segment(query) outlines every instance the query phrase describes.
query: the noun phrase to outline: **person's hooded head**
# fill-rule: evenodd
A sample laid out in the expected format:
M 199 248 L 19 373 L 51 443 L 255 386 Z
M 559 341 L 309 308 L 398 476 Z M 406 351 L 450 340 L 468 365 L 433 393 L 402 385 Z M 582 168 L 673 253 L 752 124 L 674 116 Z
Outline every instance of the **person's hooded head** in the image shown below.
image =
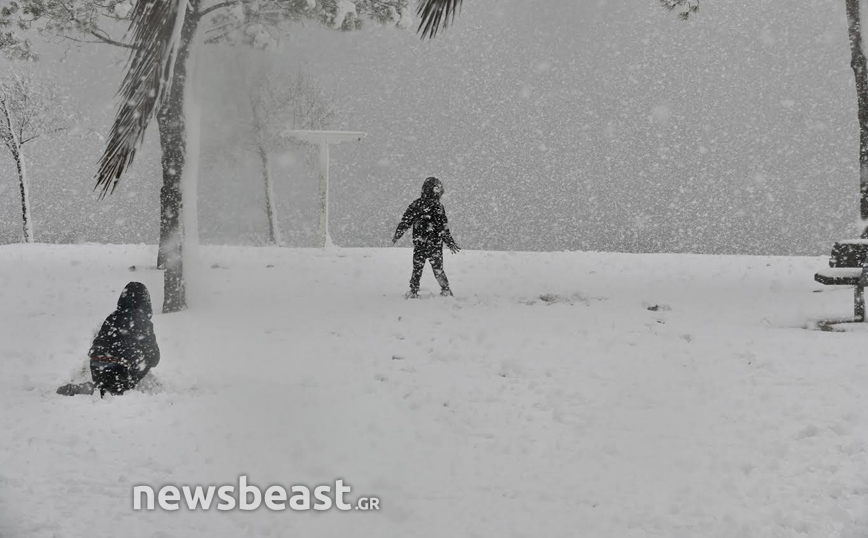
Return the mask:
M 424 181 L 422 189 L 422 199 L 439 200 L 445 191 L 441 181 L 437 177 L 431 176 Z
M 117 311 L 123 313 L 133 313 L 138 312 L 150 319 L 152 316 L 152 306 L 149 292 L 145 285 L 139 282 L 130 282 L 125 287 L 118 300 L 117 307 Z

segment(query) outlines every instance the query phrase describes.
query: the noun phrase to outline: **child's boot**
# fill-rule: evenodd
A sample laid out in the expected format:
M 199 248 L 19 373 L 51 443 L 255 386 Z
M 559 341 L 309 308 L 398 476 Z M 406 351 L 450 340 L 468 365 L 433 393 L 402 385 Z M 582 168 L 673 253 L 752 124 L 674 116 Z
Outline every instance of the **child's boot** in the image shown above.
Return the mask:
M 411 299 L 418 298 L 418 291 L 413 289 L 410 289 L 405 295 L 405 299 Z
M 81 394 L 86 395 L 91 395 L 94 391 L 94 385 L 90 382 L 83 382 L 85 383 L 77 384 L 71 383 L 58 388 L 56 392 L 57 394 L 67 396 L 72 396 Z
M 447 288 L 442 288 L 440 295 L 444 297 L 452 297 L 453 295 L 450 288 L 446 287 Z

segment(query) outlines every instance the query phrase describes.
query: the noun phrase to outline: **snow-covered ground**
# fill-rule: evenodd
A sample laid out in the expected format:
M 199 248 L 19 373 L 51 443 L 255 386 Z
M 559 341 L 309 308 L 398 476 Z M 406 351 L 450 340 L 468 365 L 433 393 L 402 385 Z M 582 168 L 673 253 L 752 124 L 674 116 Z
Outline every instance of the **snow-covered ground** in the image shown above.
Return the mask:
M 0 247 L 0 537 L 84 537 L 498 537 L 856 537 L 868 534 L 868 388 L 867 331 L 827 332 L 810 329 L 816 320 L 851 316 L 851 290 L 816 285 L 811 278 L 826 259 L 552 253 L 463 252 L 445 259 L 456 297 L 404 301 L 410 266 L 409 249 L 338 249 L 334 251 L 206 247 L 188 312 L 153 317 L 164 358 L 155 373 L 163 388 L 114 398 L 57 396 L 56 386 L 80 377 L 90 339 L 129 280 L 146 282 L 158 307 L 162 302 L 161 275 L 154 270 L 128 271 L 129 265 L 153 265 L 153 246 L 32 246 Z M 357 494 L 380 497 L 379 512 L 166 511 L 133 511 L 132 485 L 234 485 L 243 473 L 259 486 L 327 483 L 343 477 Z M 435 282 L 427 267 L 422 288 L 434 292 Z

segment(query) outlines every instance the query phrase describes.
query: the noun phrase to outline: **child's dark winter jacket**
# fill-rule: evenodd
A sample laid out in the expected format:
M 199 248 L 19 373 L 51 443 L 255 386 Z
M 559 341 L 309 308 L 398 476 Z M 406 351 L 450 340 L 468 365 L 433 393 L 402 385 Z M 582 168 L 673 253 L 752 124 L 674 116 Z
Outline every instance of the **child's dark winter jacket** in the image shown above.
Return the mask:
M 451 248 L 456 246 L 449 229 L 447 216 L 444 208 L 440 202 L 440 198 L 443 193 L 442 183 L 436 177 L 428 177 L 423 185 L 421 197 L 411 203 L 405 212 L 392 240 L 397 241 L 409 228 L 413 227 L 413 242 L 415 248 L 420 248 L 428 252 L 440 250 L 444 242 Z
M 92 360 L 119 364 L 126 367 L 136 377 L 140 379 L 150 368 L 156 367 L 160 360 L 160 353 L 151 320 L 152 310 L 149 293 L 143 283 L 131 282 L 125 288 L 119 298 L 116 310 L 106 318 L 88 353 Z

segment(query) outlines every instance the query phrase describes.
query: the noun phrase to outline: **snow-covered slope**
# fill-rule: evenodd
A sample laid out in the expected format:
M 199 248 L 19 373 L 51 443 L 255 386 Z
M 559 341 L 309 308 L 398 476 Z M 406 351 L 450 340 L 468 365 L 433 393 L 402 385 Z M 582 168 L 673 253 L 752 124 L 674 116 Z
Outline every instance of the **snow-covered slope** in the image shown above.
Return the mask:
M 152 246 L 33 246 L 0 247 L 0 537 L 316 537 L 711 537 L 858 536 L 868 532 L 865 389 L 868 379 L 864 350 L 868 331 L 833 333 L 806 329 L 818 319 L 850 315 L 851 292 L 818 286 L 811 278 L 823 259 L 557 253 L 462 252 L 445 260 L 456 299 L 403 300 L 411 265 L 408 249 L 333 251 L 204 247 L 190 311 L 153 318 L 164 359 L 155 372 L 162 388 L 116 398 L 60 397 L 53 389 L 79 375 L 91 337 L 128 280 L 144 281 L 161 304 L 161 275 L 155 271 L 129 272 L 129 265 L 151 265 L 156 255 Z M 132 486 L 236 484 L 242 473 L 260 487 L 347 481 L 356 495 L 378 496 L 380 512 L 166 511 L 133 511 Z M 434 292 L 435 282 L 427 268 L 422 287 Z

